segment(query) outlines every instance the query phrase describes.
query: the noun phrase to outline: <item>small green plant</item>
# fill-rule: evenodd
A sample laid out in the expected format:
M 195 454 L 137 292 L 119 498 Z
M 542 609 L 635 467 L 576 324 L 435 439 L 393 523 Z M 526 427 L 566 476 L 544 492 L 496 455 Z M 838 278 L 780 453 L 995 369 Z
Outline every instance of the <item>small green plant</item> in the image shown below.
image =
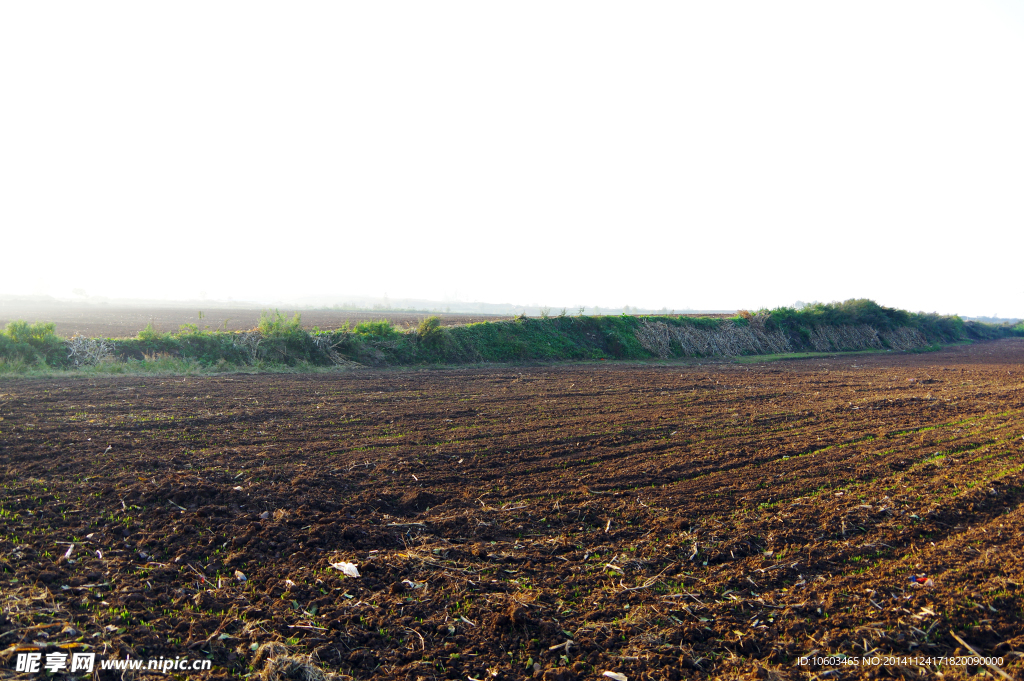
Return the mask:
M 151 321 L 138 333 L 137 338 L 138 340 L 149 341 L 156 341 L 163 340 L 171 335 L 168 333 L 162 333 L 156 330 Z

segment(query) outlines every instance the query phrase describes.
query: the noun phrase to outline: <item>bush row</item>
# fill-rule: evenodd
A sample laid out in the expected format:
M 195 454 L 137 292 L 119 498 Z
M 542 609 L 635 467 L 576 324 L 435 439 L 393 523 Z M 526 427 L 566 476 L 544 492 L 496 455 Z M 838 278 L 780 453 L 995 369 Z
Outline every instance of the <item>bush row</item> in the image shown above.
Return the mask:
M 298 314 L 289 319 L 276 312 L 263 314 L 256 328 L 247 332 L 206 331 L 187 324 L 176 333 L 156 332 L 151 325 L 131 339 L 61 339 L 52 323 L 11 322 L 0 335 L 0 361 L 65 368 L 101 361 L 141 362 L 172 358 L 193 361 L 205 366 L 326 366 L 356 363 L 371 366 L 595 359 L 645 359 L 685 354 L 677 343 L 658 352 L 638 339 L 638 331 L 655 323 L 673 327 L 691 327 L 706 332 L 753 325 L 766 332 L 782 332 L 795 350 L 811 350 L 822 329 L 868 326 L 884 336 L 900 329 L 914 329 L 930 344 L 1024 335 L 1024 327 L 965 322 L 956 316 L 916 313 L 882 307 L 869 300 L 852 300 L 841 303 L 817 304 L 800 309 L 782 308 L 738 315 L 730 319 L 650 316 L 562 316 L 540 319 L 523 318 L 442 328 L 437 317 L 426 318 L 415 330 L 398 330 L 385 321 L 363 322 L 337 331 L 303 330 Z

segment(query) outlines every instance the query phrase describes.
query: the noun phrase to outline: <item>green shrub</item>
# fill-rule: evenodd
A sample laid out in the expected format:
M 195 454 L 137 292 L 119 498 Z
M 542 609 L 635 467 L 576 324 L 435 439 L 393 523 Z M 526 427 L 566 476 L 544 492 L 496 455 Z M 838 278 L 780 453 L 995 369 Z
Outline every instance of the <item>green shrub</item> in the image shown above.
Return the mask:
M 440 318 L 435 315 L 422 320 L 418 326 L 417 333 L 421 339 L 426 338 L 437 333 L 440 329 Z
M 898 327 L 912 325 L 912 314 L 903 310 L 884 307 L 868 299 L 851 299 L 841 302 L 811 304 L 798 310 L 793 308 L 778 308 L 768 311 L 767 325 L 771 328 L 783 330 L 792 333 L 801 327 L 810 328 L 821 326 L 861 325 L 866 324 L 881 332 L 890 331 Z
M 4 334 L 16 343 L 28 343 L 34 345 L 44 344 L 50 338 L 55 337 L 55 323 L 28 323 L 22 320 L 9 322 L 4 330 Z
M 398 334 L 398 333 L 387 320 L 380 320 L 378 321 L 366 321 L 356 324 L 353 330 L 355 334 L 385 339 Z
M 0 333 L 0 357 L 8 362 L 24 364 L 33 364 L 39 361 L 38 354 L 32 346 L 27 343 L 14 341 L 10 336 L 5 333 Z
M 438 316 L 431 316 L 421 321 L 417 329 L 416 335 L 419 342 L 433 348 L 443 345 L 446 338 L 445 330 L 440 326 L 440 320 Z
M 967 338 L 965 322 L 957 316 L 943 316 L 936 314 L 923 314 L 919 313 L 911 316 L 911 325 L 916 326 L 927 338 L 943 342 L 953 342 Z M 993 337 L 1002 336 L 997 331 Z
M 616 359 L 622 359 L 628 357 L 628 347 L 622 336 L 617 332 L 613 331 L 606 336 L 606 344 L 609 354 Z
M 68 352 L 63 340 L 55 334 L 55 323 L 28 323 L 22 320 L 11 321 L 0 334 L 0 357 L 7 360 L 20 361 L 26 364 L 44 363 L 51 366 L 65 366 L 68 362 Z
M 766 324 L 770 328 L 784 331 L 794 338 L 806 341 L 814 328 L 824 326 L 867 325 L 882 333 L 902 327 L 916 328 L 931 341 L 952 342 L 967 337 L 963 320 L 956 316 L 946 316 L 935 314 L 913 313 L 903 310 L 885 307 L 867 299 L 852 299 L 843 302 L 817 303 L 799 309 L 789 308 L 778 308 L 768 311 Z
M 284 336 L 303 333 L 301 326 L 301 318 L 299 313 L 295 313 L 292 319 L 287 318 L 275 309 L 272 313 L 265 311 L 262 312 L 257 325 L 257 329 L 263 337 Z
M 1014 326 L 1005 323 L 999 325 L 981 322 L 970 321 L 966 322 L 961 322 L 963 327 L 963 337 L 975 340 L 987 340 L 1008 337 L 1017 337 L 1024 336 L 1024 322 Z

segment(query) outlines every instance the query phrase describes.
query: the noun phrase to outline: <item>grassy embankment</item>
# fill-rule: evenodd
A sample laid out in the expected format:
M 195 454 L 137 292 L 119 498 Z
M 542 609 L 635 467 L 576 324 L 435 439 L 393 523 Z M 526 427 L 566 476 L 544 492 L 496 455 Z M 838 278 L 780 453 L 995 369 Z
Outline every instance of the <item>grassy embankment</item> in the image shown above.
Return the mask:
M 844 351 L 928 350 L 953 343 L 1024 335 L 1024 323 L 1014 327 L 965 322 L 958 317 L 916 313 L 882 307 L 869 300 L 851 300 L 843 303 L 821 304 L 801 309 L 779 308 L 752 314 L 745 311 L 730 319 L 645 316 L 563 316 L 480 323 L 444 328 L 435 317 L 424 319 L 416 330 L 398 330 L 385 321 L 358 323 L 354 327 L 328 331 L 301 329 L 298 315 L 290 320 L 277 313 L 262 315 L 258 327 L 248 332 L 207 331 L 187 324 L 176 333 L 160 333 L 147 326 L 136 338 L 109 339 L 59 338 L 53 324 L 10 323 L 0 335 L 0 374 L 52 374 L 60 371 L 194 373 L 245 370 L 269 371 L 324 370 L 340 366 L 379 366 L 575 360 L 642 360 L 693 357 L 747 357 L 760 359 L 823 355 Z

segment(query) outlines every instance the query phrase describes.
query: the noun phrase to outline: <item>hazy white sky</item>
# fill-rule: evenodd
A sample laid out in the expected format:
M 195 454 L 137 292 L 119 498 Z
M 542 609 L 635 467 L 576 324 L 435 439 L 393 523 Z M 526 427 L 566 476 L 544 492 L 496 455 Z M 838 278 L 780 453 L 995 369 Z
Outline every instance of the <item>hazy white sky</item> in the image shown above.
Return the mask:
M 73 288 L 104 296 L 286 300 L 312 294 L 368 295 L 560 305 L 747 308 L 860 297 L 912 310 L 1024 316 L 1024 278 L 1020 275 L 1024 220 L 1024 12 L 1016 2 L 582 2 L 203 2 L 2 3 L 0 11 L 0 293 L 70 296 Z

